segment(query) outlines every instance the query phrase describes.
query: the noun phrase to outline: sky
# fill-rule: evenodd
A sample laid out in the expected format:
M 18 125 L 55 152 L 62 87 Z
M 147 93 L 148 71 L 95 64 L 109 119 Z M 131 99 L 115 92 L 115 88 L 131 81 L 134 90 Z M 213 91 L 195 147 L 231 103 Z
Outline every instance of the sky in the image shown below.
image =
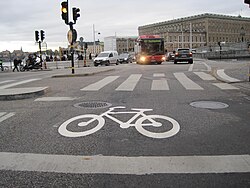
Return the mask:
M 103 41 L 104 37 L 113 36 L 138 36 L 138 27 L 149 24 L 166 21 L 179 18 L 208 13 L 247 17 L 250 17 L 250 9 L 248 5 L 244 4 L 244 0 L 167 0 L 127 0 L 123 1 L 119 0 L 69 0 L 70 11 L 74 7 L 80 8 L 80 15 L 74 27 L 77 31 L 78 37 L 83 37 L 84 41 L 91 42 L 94 40 L 93 33 L 95 33 L 95 39 Z M 23 51 L 32 52 L 38 50 L 38 44 L 35 43 L 35 31 L 45 30 L 45 40 L 48 49 L 56 50 L 59 46 L 64 47 L 68 46 L 67 33 L 70 27 L 65 24 L 61 17 L 61 3 L 65 0 L 0 0 L 0 51 L 8 50 L 10 51 L 23 49 Z M 69 16 L 72 17 L 72 12 Z M 92 29 L 94 25 L 95 30 Z

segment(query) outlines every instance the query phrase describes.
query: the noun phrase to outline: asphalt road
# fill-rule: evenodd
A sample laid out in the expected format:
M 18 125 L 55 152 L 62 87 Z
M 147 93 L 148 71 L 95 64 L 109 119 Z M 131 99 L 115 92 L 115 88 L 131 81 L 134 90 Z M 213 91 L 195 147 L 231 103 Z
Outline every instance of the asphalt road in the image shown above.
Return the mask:
M 243 89 L 236 84 L 224 85 L 208 73 L 211 64 L 201 60 L 196 60 L 193 65 L 183 63 L 175 65 L 171 62 L 166 62 L 161 65 L 144 65 L 128 64 L 116 66 L 112 66 L 113 71 L 88 76 L 51 78 L 51 76 L 58 73 L 65 74 L 65 70 L 58 70 L 34 72 L 0 74 L 0 86 L 12 81 L 39 78 L 38 80 L 14 87 L 47 87 L 51 88 L 45 95 L 28 99 L 9 101 L 0 101 L 1 106 L 0 115 L 7 117 L 0 122 L 0 187 L 250 187 L 250 181 L 250 145 L 249 128 L 250 113 L 249 102 L 250 90 Z M 133 118 L 139 110 L 144 109 L 144 118 Z M 156 121 L 162 123 L 162 126 L 139 126 L 143 124 L 152 124 Z M 122 107 L 111 112 L 107 112 L 111 107 Z M 191 103 L 200 105 L 204 108 L 191 106 Z M 86 126 L 82 122 L 87 122 L 94 119 Z

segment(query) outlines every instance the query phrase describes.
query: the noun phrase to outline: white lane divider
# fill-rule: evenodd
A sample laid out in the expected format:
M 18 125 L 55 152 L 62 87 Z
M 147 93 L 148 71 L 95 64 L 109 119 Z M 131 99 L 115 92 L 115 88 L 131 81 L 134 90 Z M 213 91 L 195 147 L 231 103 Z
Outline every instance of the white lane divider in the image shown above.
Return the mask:
M 30 80 L 25 80 L 18 82 L 10 84 L 4 85 L 5 86 L 0 86 L 0 89 L 4 89 L 12 87 L 23 84 L 28 83 L 33 81 L 42 80 L 40 79 L 28 79 Z
M 240 82 L 241 80 L 236 79 L 229 76 L 225 74 L 224 69 L 220 69 L 218 70 L 217 71 L 217 75 L 224 80 L 228 82 Z
M 6 112 L 0 112 L 0 123 L 9 118 L 15 115 L 15 113 L 13 112 L 8 113 Z
M 81 174 L 127 174 L 134 175 L 157 174 L 190 174 L 225 173 L 250 173 L 250 155 L 225 155 L 203 156 L 140 156 L 136 157 L 118 156 L 104 156 L 100 155 L 92 156 L 68 155 L 37 154 L 29 153 L 20 153 L 0 152 L 0 170 L 23 171 L 43 172 Z
M 3 84 L 15 81 L 16 80 L 4 80 L 6 81 L 1 81 L 0 84 Z

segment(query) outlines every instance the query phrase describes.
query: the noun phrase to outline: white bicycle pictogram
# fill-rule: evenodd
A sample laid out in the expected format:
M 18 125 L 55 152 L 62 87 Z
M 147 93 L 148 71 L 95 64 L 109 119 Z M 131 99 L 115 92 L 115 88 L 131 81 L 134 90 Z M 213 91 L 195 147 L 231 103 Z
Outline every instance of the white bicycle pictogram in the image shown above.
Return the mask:
M 58 132 L 62 135 L 66 137 L 80 137 L 89 135 L 94 133 L 99 130 L 105 125 L 105 121 L 104 117 L 108 118 L 119 124 L 121 128 L 125 128 L 134 127 L 140 133 L 145 136 L 153 138 L 168 138 L 173 136 L 179 132 L 180 126 L 178 122 L 172 118 L 166 116 L 160 115 L 147 115 L 143 112 L 151 111 L 154 109 L 145 109 L 131 108 L 132 111 L 120 112 L 115 112 L 114 109 L 122 109 L 127 107 L 121 106 L 116 106 L 118 107 L 113 107 L 108 110 L 100 115 L 90 114 L 80 115 L 72 118 L 66 121 L 58 127 Z M 98 123 L 94 127 L 89 130 L 78 132 L 74 132 L 67 129 L 67 126 L 71 123 L 81 119 L 87 119 L 87 121 L 80 121 L 77 125 L 80 127 L 85 127 L 96 121 Z M 162 132 L 152 132 L 144 128 L 151 126 L 156 127 L 160 127 L 164 125 L 160 122 L 155 121 L 154 119 L 159 119 L 167 121 L 172 124 L 172 128 L 166 131 Z M 128 122 L 123 122 L 112 116 L 118 114 L 136 114 L 127 121 Z M 135 121 L 135 123 L 131 122 Z

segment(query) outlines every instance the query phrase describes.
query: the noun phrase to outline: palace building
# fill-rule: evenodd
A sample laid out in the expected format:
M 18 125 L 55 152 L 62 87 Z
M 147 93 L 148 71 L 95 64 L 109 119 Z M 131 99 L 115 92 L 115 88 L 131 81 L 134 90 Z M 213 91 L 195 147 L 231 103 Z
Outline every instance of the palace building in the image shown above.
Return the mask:
M 204 14 L 188 17 L 162 22 L 141 26 L 138 29 L 140 35 L 148 35 L 155 34 L 159 35 L 164 38 L 165 49 L 169 51 L 175 50 L 177 48 L 191 48 L 193 49 L 203 47 L 212 47 L 218 45 L 218 42 L 233 43 L 246 42 L 250 42 L 250 18 L 246 17 L 236 16 L 231 16 L 212 14 L 205 13 Z

